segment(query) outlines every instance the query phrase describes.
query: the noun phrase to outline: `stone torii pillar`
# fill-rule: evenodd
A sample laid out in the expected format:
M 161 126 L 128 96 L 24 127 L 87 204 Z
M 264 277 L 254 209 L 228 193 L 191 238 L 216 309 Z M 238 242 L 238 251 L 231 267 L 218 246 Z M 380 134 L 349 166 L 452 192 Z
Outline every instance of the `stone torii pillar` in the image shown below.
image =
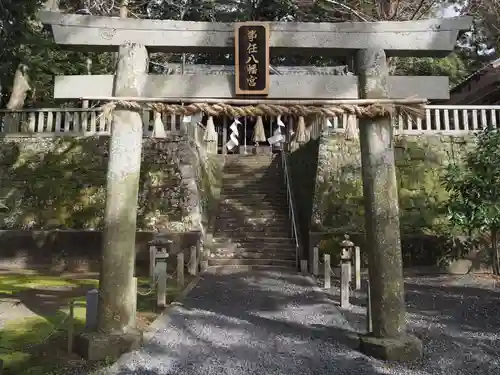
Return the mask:
M 137 210 L 143 129 L 141 113 L 134 110 L 116 109 L 113 114 L 109 152 L 107 179 L 107 189 L 100 276 L 99 283 L 99 294 L 97 332 L 85 332 L 77 338 L 76 350 L 88 360 L 101 360 L 109 357 L 114 358 L 131 349 L 139 346 L 142 340 L 142 333 L 136 329 L 135 313 L 136 309 L 136 286 L 134 281 L 135 259 L 136 252 L 135 245 Z M 119 47 L 117 70 L 114 79 L 113 90 L 114 96 L 139 96 L 142 90 L 143 76 L 147 73 L 148 55 L 145 46 L 137 44 L 126 44 Z
M 365 214 L 366 242 L 367 244 L 370 282 L 372 331 L 361 337 L 361 350 L 369 355 L 387 360 L 414 359 L 422 357 L 422 344 L 419 339 L 406 333 L 405 328 L 404 285 L 400 234 L 398 192 L 393 141 L 393 128 L 391 118 L 387 116 L 373 119 L 365 118 L 359 120 L 359 129 Z M 358 51 L 355 55 L 355 63 L 359 81 L 360 97 L 368 99 L 384 99 L 389 97 L 388 81 L 389 73 L 385 51 L 381 49 L 368 49 Z

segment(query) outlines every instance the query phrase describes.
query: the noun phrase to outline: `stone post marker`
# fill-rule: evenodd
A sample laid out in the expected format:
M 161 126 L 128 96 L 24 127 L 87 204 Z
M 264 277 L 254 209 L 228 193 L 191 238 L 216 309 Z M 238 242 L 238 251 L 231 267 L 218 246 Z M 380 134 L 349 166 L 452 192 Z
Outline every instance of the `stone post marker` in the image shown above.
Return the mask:
M 94 334 L 84 334 L 82 341 L 86 343 L 83 355 L 92 360 L 103 359 L 107 357 L 116 357 L 141 343 L 141 333 L 135 329 L 135 290 L 134 280 L 136 221 L 143 128 L 140 113 L 130 110 L 115 110 L 112 123 L 108 166 L 105 220 L 99 289 L 98 318 L 98 332 Z M 117 70 L 114 82 L 114 96 L 142 96 L 142 77 L 146 74 L 148 63 L 148 55 L 145 46 L 134 44 L 120 46 Z
M 370 286 L 372 305 L 371 309 L 373 326 L 372 332 L 361 338 L 361 350 L 369 355 L 384 359 L 414 359 L 422 356 L 422 343 L 415 337 L 408 335 L 405 331 L 405 313 L 404 290 L 400 236 L 398 195 L 393 142 L 393 131 L 390 116 L 372 119 L 360 119 L 360 140 L 366 229 L 369 260 Z M 389 75 L 385 51 L 380 49 L 368 49 L 358 51 L 355 56 L 357 73 L 359 77 L 360 98 L 388 98 L 388 87 L 387 83 Z

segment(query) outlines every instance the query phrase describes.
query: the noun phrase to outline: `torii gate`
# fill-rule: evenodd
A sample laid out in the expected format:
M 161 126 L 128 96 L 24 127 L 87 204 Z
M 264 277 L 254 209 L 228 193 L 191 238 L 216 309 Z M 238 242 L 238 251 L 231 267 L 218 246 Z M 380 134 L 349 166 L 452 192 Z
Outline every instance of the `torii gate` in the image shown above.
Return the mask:
M 468 30 L 472 21 L 471 17 L 401 22 L 347 23 L 264 23 L 268 29 L 271 53 L 295 53 L 350 56 L 354 58 L 356 76 L 300 76 L 274 75 L 269 77 L 267 97 L 258 99 L 262 104 L 285 99 L 291 102 L 308 99 L 329 101 L 333 98 L 345 100 L 365 99 L 365 103 L 395 102 L 399 98 L 445 98 L 448 85 L 447 77 L 390 77 L 386 61 L 386 56 L 445 56 L 453 50 L 459 31 Z M 209 99 L 229 102 L 235 98 L 235 81 L 228 76 L 199 74 L 154 76 L 146 74 L 148 52 L 231 52 L 234 47 L 234 25 L 223 23 L 143 20 L 61 14 L 57 12 L 41 12 L 39 16 L 43 23 L 51 24 L 56 44 L 89 47 L 95 50 L 119 51 L 119 60 L 115 76 L 56 76 L 55 93 L 56 98 L 138 97 L 151 98 L 182 98 L 184 102 L 202 102 Z M 405 332 L 405 311 L 398 200 L 390 114 L 383 111 L 371 117 L 361 118 L 359 122 L 367 238 L 369 248 L 369 265 L 373 331 L 361 338 L 361 349 L 368 354 L 387 359 L 415 358 L 422 355 L 422 343 Z M 141 114 L 133 106 L 116 108 L 112 130 L 107 182 L 107 198 L 102 262 L 105 272 L 101 272 L 98 333 L 86 335 L 88 346 L 97 345 L 103 357 L 107 355 L 105 342 L 113 348 L 115 356 L 138 340 L 133 319 L 134 299 L 130 297 L 133 292 L 135 222 L 142 133 Z

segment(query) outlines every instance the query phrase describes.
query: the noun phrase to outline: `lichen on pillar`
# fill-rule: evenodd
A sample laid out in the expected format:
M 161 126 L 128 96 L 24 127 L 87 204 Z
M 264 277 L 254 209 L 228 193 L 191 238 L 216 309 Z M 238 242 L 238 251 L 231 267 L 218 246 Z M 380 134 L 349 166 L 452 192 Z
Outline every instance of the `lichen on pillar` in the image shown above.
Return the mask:
M 421 341 L 405 333 L 405 316 L 404 285 L 400 233 L 398 193 L 393 143 L 393 133 L 391 117 L 385 117 L 360 119 L 359 129 L 365 214 L 366 243 L 369 244 L 368 253 L 373 331 L 361 339 L 361 348 L 368 354 L 385 359 L 407 359 L 421 356 Z M 377 49 L 358 51 L 355 56 L 357 73 L 359 80 L 360 97 L 368 99 L 389 98 L 388 84 L 389 70 L 387 65 L 385 51 Z
M 135 242 L 137 209 L 143 128 L 141 113 L 137 111 L 116 109 L 113 114 L 107 177 L 107 190 L 105 214 L 105 226 L 103 236 L 103 251 L 101 264 L 99 302 L 98 328 L 100 332 L 123 332 L 135 327 L 133 299 L 134 292 Z M 142 96 L 143 77 L 147 73 L 148 55 L 144 45 L 129 44 L 120 47 L 117 69 L 114 81 L 114 96 Z

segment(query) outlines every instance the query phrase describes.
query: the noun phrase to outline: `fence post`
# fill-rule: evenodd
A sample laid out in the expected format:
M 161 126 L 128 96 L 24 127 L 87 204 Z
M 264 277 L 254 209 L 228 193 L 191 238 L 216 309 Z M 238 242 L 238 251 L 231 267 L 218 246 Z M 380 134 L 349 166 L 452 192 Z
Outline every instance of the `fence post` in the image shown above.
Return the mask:
M 184 286 L 184 254 L 181 250 L 177 255 L 177 283 L 180 287 Z
M 86 319 L 85 328 L 90 331 L 94 331 L 97 327 L 97 319 L 98 297 L 98 293 L 99 293 L 98 289 L 93 289 L 88 291 L 86 295 Z
M 156 266 L 157 284 L 157 307 L 166 307 L 167 287 L 167 264 L 166 257 L 164 261 L 157 262 Z
M 156 255 L 157 249 L 156 251 L 156 246 L 150 246 L 149 248 L 150 260 L 150 264 L 149 264 L 151 283 L 151 288 L 154 288 L 155 282 L 155 269 L 156 259 Z
M 366 316 L 367 332 L 370 333 L 372 332 L 372 323 L 371 304 L 371 298 L 370 281 L 370 277 L 368 277 L 367 282 L 367 312 Z
M 133 293 L 131 297 L 134 299 L 132 316 L 133 318 L 133 320 L 136 324 L 137 312 L 137 298 L 138 282 L 137 277 L 133 277 Z
M 317 277 L 319 274 L 319 249 L 316 245 L 314 248 L 313 246 L 313 275 Z
M 324 257 L 324 288 L 326 289 L 330 289 L 331 287 L 331 279 L 330 256 L 329 254 L 325 254 Z
M 355 265 L 355 290 L 360 290 L 361 288 L 361 262 L 360 247 L 355 247 L 354 261 Z
M 204 260 L 200 262 L 200 266 L 201 272 L 206 272 L 208 269 L 208 260 Z
M 300 260 L 300 263 L 301 273 L 305 275 L 308 271 L 308 267 L 307 260 Z
M 188 267 L 190 275 L 195 276 L 197 272 L 197 264 L 198 266 L 197 259 L 197 247 L 195 246 L 191 246 L 190 249 L 190 258 L 189 262 L 190 262 Z
M 68 328 L 67 333 L 68 337 L 67 338 L 67 351 L 70 355 L 73 351 L 74 330 L 74 300 L 71 300 L 69 304 Z
M 197 262 L 196 266 L 196 270 L 197 274 L 200 270 L 201 266 L 201 261 L 203 258 L 203 253 L 204 243 L 202 239 L 200 239 L 202 238 L 198 239 L 196 246 L 197 254 L 197 259 L 196 257 Z
M 349 260 L 341 260 L 341 281 L 340 298 L 340 302 L 341 308 L 348 308 L 350 304 L 349 299 L 349 289 L 351 270 L 351 264 Z

